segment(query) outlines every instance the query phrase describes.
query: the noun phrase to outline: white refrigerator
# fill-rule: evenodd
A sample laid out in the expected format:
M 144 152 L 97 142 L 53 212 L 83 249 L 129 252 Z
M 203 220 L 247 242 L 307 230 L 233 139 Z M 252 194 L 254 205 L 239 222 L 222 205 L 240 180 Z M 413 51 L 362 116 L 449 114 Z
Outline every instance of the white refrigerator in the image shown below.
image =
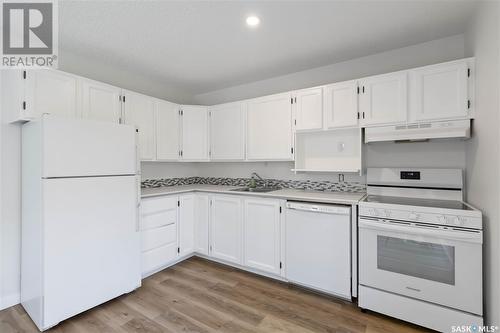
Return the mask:
M 22 304 L 41 332 L 68 318 L 137 288 L 141 286 L 139 217 L 140 189 L 136 141 L 136 130 L 131 126 L 100 122 L 57 118 L 46 115 L 39 120 L 26 123 L 22 130 L 22 243 L 21 298 Z

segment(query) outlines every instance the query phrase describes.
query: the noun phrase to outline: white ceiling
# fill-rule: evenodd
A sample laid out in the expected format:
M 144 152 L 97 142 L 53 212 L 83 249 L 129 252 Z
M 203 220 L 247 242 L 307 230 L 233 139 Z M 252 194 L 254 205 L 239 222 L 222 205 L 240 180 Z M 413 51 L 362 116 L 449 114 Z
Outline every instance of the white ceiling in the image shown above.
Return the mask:
M 60 1 L 59 48 L 93 61 L 120 67 L 132 73 L 140 73 L 154 80 L 167 83 L 194 94 L 198 94 L 329 64 L 461 33 L 465 30 L 468 20 L 475 8 L 475 1 L 399 1 Z M 257 29 L 249 29 L 245 24 L 245 18 L 250 14 L 258 15 L 262 21 Z

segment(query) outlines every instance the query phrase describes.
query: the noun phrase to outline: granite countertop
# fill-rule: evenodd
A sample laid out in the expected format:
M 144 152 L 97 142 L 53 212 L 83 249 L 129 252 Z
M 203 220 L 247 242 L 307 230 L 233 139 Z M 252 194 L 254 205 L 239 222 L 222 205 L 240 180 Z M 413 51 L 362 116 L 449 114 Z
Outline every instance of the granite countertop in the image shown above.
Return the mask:
M 153 188 L 143 188 L 141 192 L 141 197 L 145 198 L 166 195 L 180 194 L 190 192 L 203 192 L 224 194 L 263 197 L 290 200 L 335 204 L 344 204 L 349 205 L 356 204 L 366 195 L 365 193 L 343 192 L 328 192 L 308 190 L 290 189 L 283 189 L 265 193 L 230 191 L 234 189 L 241 188 L 241 186 L 207 185 L 199 184 L 195 185 L 169 186 Z

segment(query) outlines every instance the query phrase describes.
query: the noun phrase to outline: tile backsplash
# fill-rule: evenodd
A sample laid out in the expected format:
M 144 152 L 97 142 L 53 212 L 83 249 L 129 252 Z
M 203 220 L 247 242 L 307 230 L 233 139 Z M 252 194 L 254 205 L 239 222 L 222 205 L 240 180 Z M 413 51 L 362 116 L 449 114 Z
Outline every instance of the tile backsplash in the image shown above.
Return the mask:
M 264 181 L 256 180 L 257 186 L 262 186 L 266 185 L 274 187 L 312 190 L 336 192 L 366 192 L 366 186 L 367 185 L 355 182 L 342 182 L 320 181 L 266 179 Z M 142 188 L 151 188 L 169 186 L 175 186 L 201 184 L 237 186 L 245 187 L 250 185 L 251 178 L 227 178 L 205 177 L 186 177 L 182 178 L 149 179 L 142 182 Z

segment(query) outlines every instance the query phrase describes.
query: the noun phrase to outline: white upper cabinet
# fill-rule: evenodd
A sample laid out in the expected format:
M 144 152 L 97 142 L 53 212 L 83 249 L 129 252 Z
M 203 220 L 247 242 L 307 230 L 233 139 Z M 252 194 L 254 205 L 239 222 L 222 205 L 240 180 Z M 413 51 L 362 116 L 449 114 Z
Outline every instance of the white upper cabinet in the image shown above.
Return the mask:
M 181 159 L 187 161 L 206 161 L 209 159 L 208 152 L 208 108 L 204 106 L 195 106 L 183 105 L 181 108 L 182 138 Z
M 357 92 L 358 86 L 357 81 L 353 80 L 353 81 L 342 82 L 329 85 L 324 87 L 324 113 L 326 125 L 325 127 L 329 129 L 345 127 L 353 127 L 358 126 L 359 113 L 358 112 L 358 97 Z
M 242 102 L 237 102 L 209 107 L 211 144 L 210 155 L 211 160 L 244 160 L 245 156 L 245 120 L 246 104 Z
M 155 99 L 151 97 L 144 95 L 128 91 L 124 91 L 124 122 L 129 125 L 135 126 L 138 130 L 138 140 L 139 156 L 140 160 L 154 160 L 156 156 L 155 137 Z
M 370 125 L 382 125 L 387 124 L 402 123 L 406 122 L 407 118 L 408 101 L 407 94 L 407 71 L 392 73 L 370 77 L 359 80 L 360 93 L 359 96 L 359 110 L 361 114 L 361 123 L 363 126 Z
M 210 255 L 216 258 L 235 263 L 241 263 L 242 241 L 242 203 L 240 197 L 236 196 L 216 195 L 211 197 L 211 218 L 210 222 L 211 226 L 210 240 L 211 238 Z
M 121 119 L 121 89 L 110 85 L 95 81 L 86 79 L 81 79 L 82 112 L 82 118 L 100 121 L 119 123 Z
M 468 117 L 471 105 L 468 93 L 468 75 L 470 67 L 467 59 L 418 68 L 410 71 L 410 88 L 411 93 L 410 116 L 410 122 L 415 121 L 426 121 L 431 120 L 465 118 Z
M 253 199 L 245 198 L 244 203 L 244 210 L 245 214 L 244 223 L 244 242 L 245 246 L 244 257 L 244 265 L 253 268 L 270 273 L 280 275 L 280 207 L 281 203 L 279 200 L 267 199 Z
M 195 235 L 194 231 L 196 218 L 196 194 L 188 194 L 180 197 L 179 202 L 179 255 L 182 256 L 188 255 L 194 252 L 195 248 Z
M 78 89 L 78 77 L 73 75 L 58 71 L 52 70 L 38 69 L 36 70 L 30 70 L 26 71 L 25 102 L 25 106 L 28 118 L 33 118 L 38 117 L 46 113 L 58 116 L 76 118 L 79 116 Z
M 195 214 L 194 234 L 195 244 L 195 252 L 207 255 L 209 254 L 209 218 L 210 214 L 209 205 L 209 195 L 207 194 L 196 193 Z
M 22 70 L 10 69 L 8 70 L 0 70 L 1 85 L 0 105 L 2 121 L 7 122 L 14 122 L 27 120 L 30 116 L 28 112 L 25 108 L 24 97 L 25 99 L 25 88 L 24 71 Z
M 248 101 L 247 121 L 247 160 L 293 160 L 292 112 L 291 93 L 285 93 L 253 99 Z
M 179 105 L 161 100 L 155 100 L 156 116 L 156 158 L 160 161 L 175 161 L 179 159 L 180 151 L 179 145 L 180 133 Z
M 296 131 L 307 130 L 318 130 L 323 128 L 323 91 L 321 87 L 317 88 L 305 89 L 294 92 L 293 101 L 293 107 L 296 121 L 295 125 Z

